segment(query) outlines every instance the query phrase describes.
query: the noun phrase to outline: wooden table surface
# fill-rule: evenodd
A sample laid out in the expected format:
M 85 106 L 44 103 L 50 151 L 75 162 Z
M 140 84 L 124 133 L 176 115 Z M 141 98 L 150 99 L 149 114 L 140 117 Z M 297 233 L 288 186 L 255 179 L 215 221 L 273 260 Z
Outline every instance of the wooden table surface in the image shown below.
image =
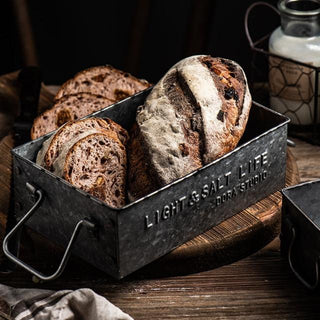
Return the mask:
M 320 319 L 320 292 L 309 292 L 294 276 L 290 270 L 286 259 L 280 255 L 280 242 L 278 238 L 255 254 L 234 263 L 203 272 L 180 276 L 148 278 L 135 274 L 121 281 L 113 280 L 91 266 L 73 257 L 59 280 L 43 284 L 34 284 L 29 274 L 19 268 L 12 274 L 0 274 L 0 283 L 18 288 L 37 287 L 57 290 L 62 289 L 74 289 L 88 287 L 100 294 L 129 314 L 135 319 L 243 319 Z M 301 182 L 320 178 L 320 146 L 313 146 L 307 143 L 294 139 L 296 147 L 290 148 L 296 159 L 300 174 Z M 8 130 L 12 125 L 17 103 L 15 90 L 4 91 L 8 107 L 4 110 L 0 108 L 0 138 L 6 135 Z M 0 93 L 8 87 L 7 82 L 15 77 L 13 73 L 0 82 Z M 42 254 L 39 264 L 47 265 L 52 257 L 44 258 Z M 50 99 L 48 95 L 42 95 L 44 107 Z M 0 300 L 0 312 L 3 304 Z M 0 198 L 5 192 L 1 190 Z M 10 159 L 4 159 L 7 163 Z M 12 116 L 8 117 L 9 111 Z
M 16 287 L 39 287 L 58 290 L 88 287 L 100 294 L 129 314 L 135 319 L 271 319 L 320 319 L 320 292 L 309 292 L 293 275 L 285 258 L 280 255 L 279 245 L 280 241 L 277 237 L 275 240 L 255 254 L 232 264 L 208 271 L 182 276 L 149 279 L 132 276 L 120 281 L 113 280 L 101 272 L 86 264 L 76 261 L 71 262 L 71 266 L 67 268 L 60 281 L 43 284 L 35 284 L 30 281 L 30 275 L 20 269 L 10 275 L 0 275 L 0 283 Z M 320 147 L 311 145 L 295 139 L 296 147 L 291 149 L 296 159 L 300 173 L 301 181 L 313 180 L 320 177 L 319 161 L 320 157 Z M 77 263 L 77 272 L 73 267 Z

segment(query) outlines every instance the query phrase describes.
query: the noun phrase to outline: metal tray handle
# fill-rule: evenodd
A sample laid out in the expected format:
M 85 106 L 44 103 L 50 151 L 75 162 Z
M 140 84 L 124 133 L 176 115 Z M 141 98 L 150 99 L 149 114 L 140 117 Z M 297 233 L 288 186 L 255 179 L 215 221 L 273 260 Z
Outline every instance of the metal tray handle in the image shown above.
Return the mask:
M 318 267 L 319 255 L 316 259 L 315 264 L 315 280 L 313 284 L 311 284 L 302 277 L 299 273 L 294 267 L 292 261 L 292 250 L 294 242 L 296 237 L 296 233 L 295 229 L 291 224 L 291 228 L 292 236 L 288 251 L 288 257 L 289 265 L 292 271 L 302 284 L 306 286 L 308 289 L 313 290 L 318 286 L 319 282 L 319 265 Z
M 4 253 L 7 257 L 9 259 L 32 274 L 37 278 L 43 281 L 48 281 L 53 280 L 60 276 L 63 271 L 70 256 L 72 247 L 77 238 L 77 237 L 83 226 L 90 228 L 95 228 L 95 225 L 91 222 L 85 219 L 80 220 L 76 225 L 72 234 L 61 261 L 56 271 L 52 274 L 47 276 L 40 272 L 21 260 L 16 256 L 9 251 L 9 240 L 17 233 L 18 233 L 23 226 L 31 217 L 39 206 L 42 201 L 43 197 L 43 193 L 40 189 L 36 189 L 35 187 L 28 183 L 27 182 L 26 187 L 31 193 L 37 197 L 37 199 L 34 204 L 31 208 L 16 225 L 12 230 L 8 233 L 3 242 L 3 249 Z

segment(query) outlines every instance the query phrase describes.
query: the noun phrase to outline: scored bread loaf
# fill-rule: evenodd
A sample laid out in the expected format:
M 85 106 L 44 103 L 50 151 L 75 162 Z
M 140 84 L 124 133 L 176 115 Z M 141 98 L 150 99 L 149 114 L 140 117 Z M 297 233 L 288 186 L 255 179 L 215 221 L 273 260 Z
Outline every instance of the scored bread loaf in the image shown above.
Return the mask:
M 189 173 L 214 160 L 235 148 L 239 141 L 245 129 L 252 101 L 244 71 L 236 62 L 226 59 L 202 55 L 187 58 L 175 64 L 155 86 L 147 98 L 143 106 L 138 108 L 136 118 L 128 148 L 128 187 L 130 200 L 135 200 Z
M 45 134 L 55 130 L 61 126 L 65 123 L 69 121 L 76 120 L 94 112 L 102 109 L 112 104 L 113 101 L 101 96 L 94 95 L 89 93 L 79 93 L 62 97 L 61 99 L 57 101 L 51 109 L 47 110 L 35 119 L 31 131 L 31 138 L 32 140 L 36 139 Z
M 139 79 L 126 72 L 117 69 L 111 66 L 108 65 L 104 66 L 91 67 L 78 73 L 71 79 L 62 85 L 62 86 L 55 96 L 55 100 L 57 100 L 64 96 L 81 92 L 86 92 L 102 96 L 113 101 L 119 101 L 151 86 L 152 85 L 145 80 Z
M 113 206 L 122 206 L 125 204 L 126 182 L 126 170 L 127 162 L 125 145 L 128 139 L 128 135 L 125 129 L 110 119 L 91 118 L 69 122 L 60 128 L 54 135 L 44 142 L 42 147 L 38 153 L 36 161 L 37 163 L 57 175 L 64 178 L 71 183 L 95 196 Z M 73 161 L 76 161 L 75 171 L 72 169 Z

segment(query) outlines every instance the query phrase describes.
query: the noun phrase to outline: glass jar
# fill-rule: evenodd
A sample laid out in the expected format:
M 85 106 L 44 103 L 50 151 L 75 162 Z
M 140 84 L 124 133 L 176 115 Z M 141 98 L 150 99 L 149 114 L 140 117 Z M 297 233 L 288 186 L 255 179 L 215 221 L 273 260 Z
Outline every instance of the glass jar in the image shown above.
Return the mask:
M 278 7 L 281 17 L 281 26 L 274 30 L 269 40 L 269 52 L 313 66 L 320 67 L 320 2 L 316 0 L 279 0 Z M 309 125 L 314 123 L 314 108 L 315 78 L 318 74 L 314 69 L 285 60 L 270 56 L 269 61 L 270 106 L 275 110 L 288 116 L 291 120 L 291 124 L 304 125 Z

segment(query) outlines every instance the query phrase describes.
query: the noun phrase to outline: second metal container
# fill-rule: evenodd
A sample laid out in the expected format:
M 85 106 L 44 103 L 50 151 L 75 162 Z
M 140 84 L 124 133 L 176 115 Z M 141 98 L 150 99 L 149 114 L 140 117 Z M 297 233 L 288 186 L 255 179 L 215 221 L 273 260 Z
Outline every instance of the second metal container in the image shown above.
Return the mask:
M 281 236 L 281 250 L 284 255 L 287 256 L 290 267 L 295 275 L 304 285 L 310 289 L 316 289 L 319 285 L 319 270 L 320 248 L 320 180 L 304 183 L 296 186 L 287 188 L 282 191 L 283 195 L 282 225 Z

